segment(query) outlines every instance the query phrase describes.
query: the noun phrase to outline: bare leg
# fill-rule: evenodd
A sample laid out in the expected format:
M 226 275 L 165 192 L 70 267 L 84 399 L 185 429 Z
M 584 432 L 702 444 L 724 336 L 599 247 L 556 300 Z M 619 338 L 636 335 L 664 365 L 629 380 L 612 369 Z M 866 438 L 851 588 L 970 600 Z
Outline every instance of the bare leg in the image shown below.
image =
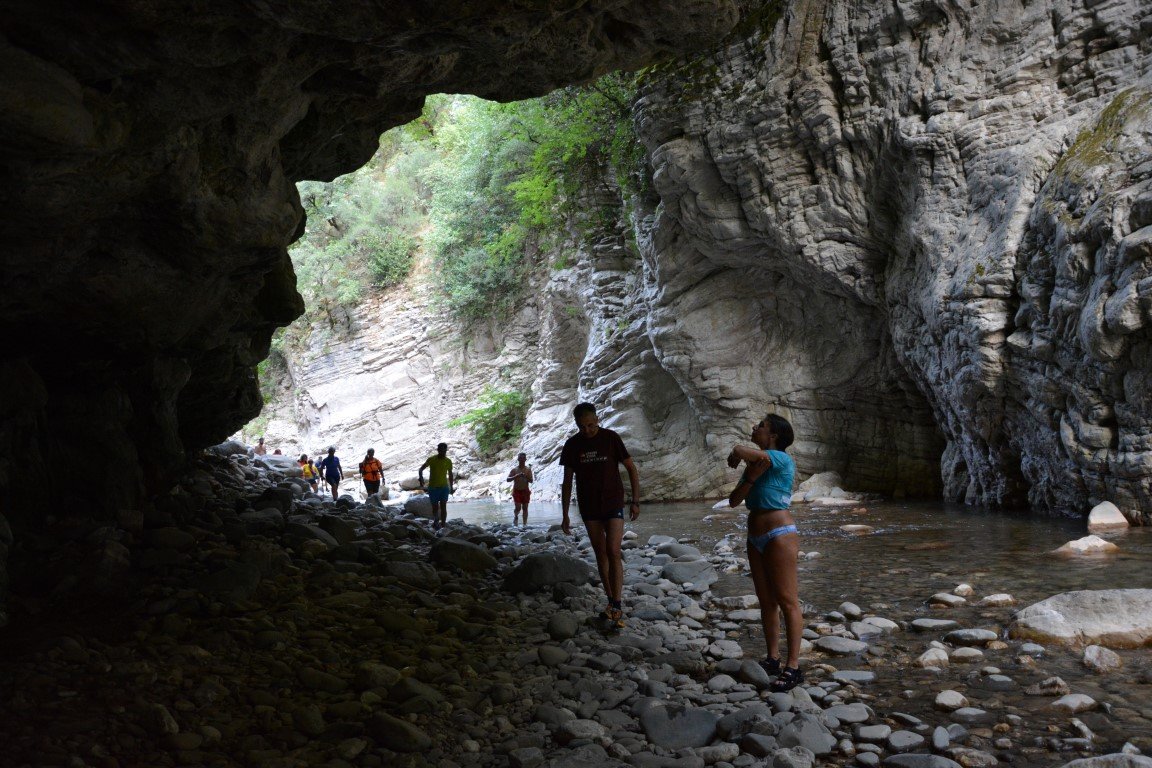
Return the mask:
M 775 599 L 784 619 L 788 650 L 786 666 L 794 668 L 798 667 L 800 645 L 803 628 L 803 616 L 798 595 L 798 566 L 799 536 L 793 532 L 778 537 L 769 543 L 765 553 L 766 575 L 775 595 Z
M 586 525 L 595 555 L 603 587 L 607 598 L 612 601 L 619 601 L 622 593 L 623 567 L 621 556 L 621 545 L 623 529 L 623 520 L 611 519 L 606 521 L 587 521 Z
M 514 525 L 518 523 L 521 509 L 521 504 L 517 502 L 514 508 Z
M 766 556 L 761 554 L 754 546 L 748 543 L 747 552 L 756 594 L 760 604 L 761 618 L 768 658 L 779 658 L 779 606 L 776 592 L 769 578 Z
M 528 504 L 526 501 L 522 506 L 523 517 L 522 519 L 522 523 L 525 527 L 528 521 Z

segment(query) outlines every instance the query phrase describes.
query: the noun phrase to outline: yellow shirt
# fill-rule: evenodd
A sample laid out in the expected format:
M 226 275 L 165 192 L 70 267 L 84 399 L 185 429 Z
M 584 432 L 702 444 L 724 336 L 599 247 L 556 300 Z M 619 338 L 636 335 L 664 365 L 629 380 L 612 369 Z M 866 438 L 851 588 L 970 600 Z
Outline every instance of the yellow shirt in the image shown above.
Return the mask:
M 427 462 L 429 474 L 428 487 L 449 487 L 448 474 L 452 467 L 452 461 L 446 457 L 441 457 L 437 454 L 429 458 Z

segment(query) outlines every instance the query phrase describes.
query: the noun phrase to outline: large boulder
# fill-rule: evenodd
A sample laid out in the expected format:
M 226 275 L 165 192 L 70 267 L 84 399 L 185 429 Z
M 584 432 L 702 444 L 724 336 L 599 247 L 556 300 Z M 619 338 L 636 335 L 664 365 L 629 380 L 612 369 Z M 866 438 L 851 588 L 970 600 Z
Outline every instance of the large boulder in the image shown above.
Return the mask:
M 497 560 L 486 547 L 456 538 L 446 537 L 436 541 L 431 547 L 430 554 L 432 561 L 438 564 L 454 566 L 466 572 L 478 573 L 488 571 L 496 567 Z
M 1089 531 L 1122 529 L 1130 527 L 1129 521 L 1116 505 L 1109 501 L 1105 501 L 1093 507 L 1088 516 L 1087 525 Z
M 1094 644 L 1117 648 L 1135 648 L 1152 645 L 1152 589 L 1115 589 L 1111 590 L 1083 590 L 1059 594 L 1025 608 L 1018 612 L 1009 633 L 1014 637 L 1044 643 L 1056 643 L 1076 647 Z
M 592 582 L 596 577 L 596 570 L 585 561 L 555 552 L 543 552 L 528 555 L 505 578 L 503 586 L 505 590 L 514 593 L 534 593 L 562 583 L 582 585 Z

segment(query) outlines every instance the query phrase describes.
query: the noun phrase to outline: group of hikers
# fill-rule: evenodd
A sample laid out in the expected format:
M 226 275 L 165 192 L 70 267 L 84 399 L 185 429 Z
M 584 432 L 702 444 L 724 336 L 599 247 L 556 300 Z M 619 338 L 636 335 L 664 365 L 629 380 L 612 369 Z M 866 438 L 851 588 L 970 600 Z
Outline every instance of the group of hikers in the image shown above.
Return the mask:
M 745 466 L 739 481 L 728 498 L 730 507 L 747 506 L 747 555 L 758 601 L 768 653 L 760 665 L 775 678 L 770 687 L 777 692 L 789 691 L 804 680 L 798 665 L 803 622 L 798 590 L 799 532 L 789 511 L 796 466 L 786 450 L 794 441 L 793 428 L 785 418 L 770 413 L 750 429 L 751 446 L 736 443 L 725 460 L 731 469 Z M 563 472 L 561 495 L 563 534 L 571 535 L 570 511 L 574 478 L 579 513 L 590 540 L 607 603 L 599 618 L 619 627 L 624 625 L 622 598 L 623 578 L 622 546 L 625 511 L 633 522 L 640 516 L 640 492 L 638 471 L 618 432 L 600 426 L 594 404 L 579 403 L 572 412 L 578 432 L 566 440 L 559 457 Z M 447 499 L 455 491 L 455 476 L 443 442 L 418 470 L 419 487 L 426 490 L 433 507 L 433 528 L 441 529 L 447 521 Z M 518 454 L 518 463 L 509 473 L 506 480 L 513 483 L 514 523 L 527 523 L 533 473 L 524 453 Z M 299 464 L 315 492 L 317 479 L 326 481 L 335 500 L 343 472 L 332 447 L 317 467 L 303 454 Z M 383 467 L 370 448 L 359 468 L 367 493 L 379 492 Z M 787 654 L 780 656 L 780 617 L 783 613 Z M 630 480 L 627 499 L 619 469 L 622 464 Z M 423 470 L 430 471 L 426 486 Z

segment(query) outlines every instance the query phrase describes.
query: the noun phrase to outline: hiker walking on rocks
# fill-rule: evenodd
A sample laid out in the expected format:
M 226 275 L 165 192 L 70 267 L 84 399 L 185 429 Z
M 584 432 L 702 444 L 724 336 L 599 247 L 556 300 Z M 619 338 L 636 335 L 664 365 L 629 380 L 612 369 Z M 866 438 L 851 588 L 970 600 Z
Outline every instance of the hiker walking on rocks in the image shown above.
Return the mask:
M 727 458 L 728 467 L 735 469 L 743 462 L 746 468 L 729 498 L 729 506 L 736 507 L 742 503 L 747 505 L 747 551 L 749 564 L 761 610 L 761 619 L 767 647 L 767 657 L 761 664 L 770 675 L 777 675 L 770 689 L 779 693 L 790 690 L 803 681 L 803 675 L 798 668 L 803 619 L 798 593 L 798 567 L 799 535 L 789 510 L 795 472 L 794 460 L 783 451 L 794 441 L 793 428 L 787 420 L 777 414 L 770 414 L 752 428 L 751 437 L 754 447 L 736 444 Z M 787 659 L 782 663 L 779 653 L 780 616 L 783 612 L 787 642 Z
M 309 458 L 307 454 L 302 454 L 298 462 L 301 468 L 303 478 L 309 485 L 313 493 L 317 492 L 318 471 L 315 465 Z
M 343 474 L 340 461 L 335 455 L 335 448 L 329 448 L 327 456 L 321 461 L 319 467 L 323 474 L 325 480 L 331 490 L 333 500 L 338 499 L 338 488 L 339 484 L 343 479 Z
M 523 513 L 523 525 L 527 526 L 528 506 L 531 495 L 530 484 L 535 481 L 531 467 L 526 464 L 526 453 L 518 453 L 518 464 L 509 473 L 507 480 L 513 483 L 512 498 L 515 505 L 514 512 L 514 525 L 518 523 L 521 510 Z
M 564 472 L 562 487 L 562 529 L 565 534 L 570 534 L 570 507 L 573 475 L 575 476 L 579 511 L 593 547 L 602 584 L 609 603 L 600 616 L 621 625 L 623 621 L 622 601 L 623 571 L 621 548 L 624 526 L 625 496 L 618 465 L 622 464 L 627 471 L 630 482 L 631 500 L 627 502 L 631 520 L 637 520 L 640 512 L 638 472 L 620 436 L 612 430 L 600 427 L 594 404 L 584 402 L 577 405 L 573 413 L 579 432 L 564 443 L 560 459 Z
M 426 467 L 429 471 L 429 480 L 426 490 L 433 507 L 433 527 L 437 530 L 442 528 L 447 518 L 447 499 L 454 491 L 454 476 L 452 468 L 452 462 L 446 455 L 448 446 L 445 442 L 437 445 L 437 453 L 427 459 L 418 471 L 418 477 L 421 489 L 425 489 L 425 485 L 423 473 Z
M 383 468 L 381 462 L 374 457 L 374 448 L 369 448 L 364 459 L 359 465 L 359 469 L 365 488 L 366 493 L 368 496 L 379 493 L 380 488 L 383 477 L 382 472 Z

